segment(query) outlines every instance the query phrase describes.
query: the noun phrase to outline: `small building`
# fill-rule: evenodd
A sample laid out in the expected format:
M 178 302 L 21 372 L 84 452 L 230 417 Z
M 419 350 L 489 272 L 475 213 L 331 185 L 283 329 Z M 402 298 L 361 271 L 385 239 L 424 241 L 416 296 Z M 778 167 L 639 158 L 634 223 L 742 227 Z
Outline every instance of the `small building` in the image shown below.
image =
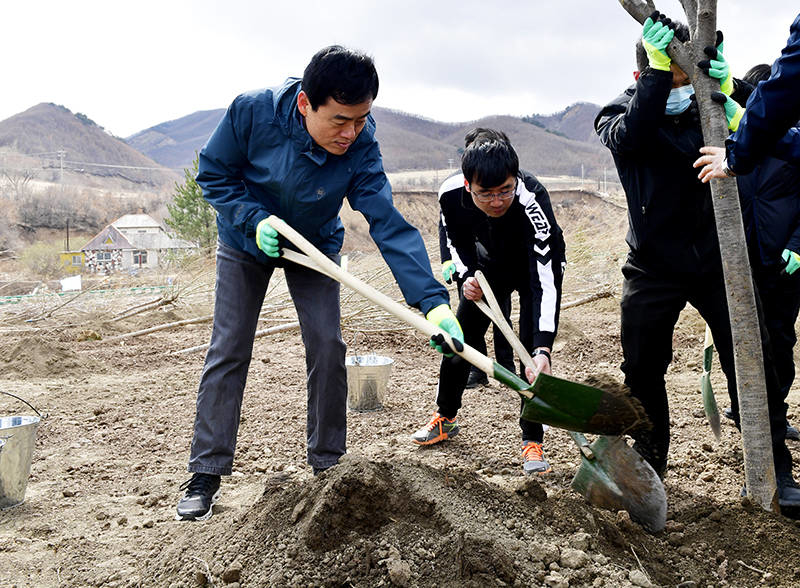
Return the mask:
M 85 267 L 92 272 L 108 272 L 124 270 L 165 267 L 171 259 L 182 256 L 196 249 L 193 243 L 170 235 L 155 219 L 145 214 L 130 214 L 121 217 L 106 227 L 86 244 L 81 250 L 85 256 Z
M 60 254 L 60 260 L 64 270 L 67 274 L 71 275 L 80 273 L 85 264 L 85 255 L 83 251 L 62 251 Z

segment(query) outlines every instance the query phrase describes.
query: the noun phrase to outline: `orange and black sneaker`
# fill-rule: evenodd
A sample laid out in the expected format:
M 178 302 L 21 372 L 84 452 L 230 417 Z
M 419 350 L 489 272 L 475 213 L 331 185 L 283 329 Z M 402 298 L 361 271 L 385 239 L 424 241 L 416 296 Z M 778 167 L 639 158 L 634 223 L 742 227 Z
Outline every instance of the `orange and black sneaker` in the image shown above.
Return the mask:
M 432 445 L 443 441 L 458 434 L 460 429 L 456 416 L 452 419 L 448 419 L 435 411 L 430 421 L 411 436 L 412 441 L 416 444 L 421 445 Z
M 543 457 L 543 445 L 534 441 L 529 441 L 524 443 L 522 450 L 523 466 L 524 473 L 527 475 L 540 474 L 545 474 L 551 472 L 551 468 L 549 464 Z

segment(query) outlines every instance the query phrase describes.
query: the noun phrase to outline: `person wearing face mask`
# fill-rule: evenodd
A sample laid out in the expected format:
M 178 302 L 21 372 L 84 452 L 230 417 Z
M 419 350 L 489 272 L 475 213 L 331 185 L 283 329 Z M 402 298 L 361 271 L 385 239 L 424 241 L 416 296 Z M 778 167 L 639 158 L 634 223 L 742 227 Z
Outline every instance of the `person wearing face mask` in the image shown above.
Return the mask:
M 675 36 L 680 41 L 688 40 L 688 28 L 680 23 L 673 23 L 657 12 L 645 21 L 636 53 L 638 69 L 636 83 L 600 111 L 594 124 L 601 141 L 612 153 L 627 198 L 629 229 L 626 239 L 630 249 L 622 271 L 624 277 L 621 310 L 622 371 L 633 395 L 640 399 L 652 423 L 652 430 L 636 433 L 634 447 L 662 477 L 666 472 L 670 438 L 669 407 L 664 375 L 672 359 L 672 335 L 680 313 L 688 302 L 696 308 L 711 329 L 732 400 L 736 398 L 732 340 L 723 274 L 710 190 L 698 177 L 691 166 L 703 141 L 700 119 L 689 78 L 670 58 L 666 48 Z M 720 80 L 720 90 L 729 95 L 737 89 L 721 53 L 721 35 L 718 35 L 713 75 Z M 778 386 L 769 345 L 764 344 L 768 393 Z M 800 490 L 788 487 L 781 492 L 782 505 L 800 506 Z

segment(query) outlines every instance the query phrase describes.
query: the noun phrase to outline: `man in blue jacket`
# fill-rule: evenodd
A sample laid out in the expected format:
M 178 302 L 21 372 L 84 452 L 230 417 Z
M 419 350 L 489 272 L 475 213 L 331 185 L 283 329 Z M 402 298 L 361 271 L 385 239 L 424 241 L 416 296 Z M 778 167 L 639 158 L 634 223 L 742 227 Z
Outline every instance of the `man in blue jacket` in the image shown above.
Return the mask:
M 281 86 L 242 94 L 235 99 L 200 153 L 197 181 L 207 199 L 216 210 L 219 234 L 213 332 L 198 391 L 195 425 L 188 468 L 194 475 L 180 487 L 186 492 L 177 505 L 177 519 L 198 520 L 209 518 L 219 493 L 220 475 L 231 475 L 242 400 L 258 317 L 274 269 L 281 266 L 299 318 L 306 355 L 308 399 L 307 410 L 307 459 L 315 475 L 333 466 L 346 451 L 346 395 L 345 346 L 341 338 L 339 284 L 317 272 L 280 260 L 280 248 L 289 246 L 265 220 L 272 214 L 280 217 L 337 263 L 345 232 L 338 214 L 344 198 L 367 219 L 371 233 L 407 301 L 459 343 L 464 337 L 449 304 L 448 291 L 433 277 L 422 237 L 393 206 L 391 188 L 385 174 L 370 111 L 378 90 L 378 77 L 371 57 L 335 45 L 318 51 L 307 66 L 302 79 L 290 78 Z M 444 353 L 451 352 L 440 336 L 433 336 L 431 346 Z
M 800 83 L 800 14 L 790 26 L 790 36 L 780 57 L 774 62 L 770 78 L 759 84 L 747 102 L 746 109 L 736 132 L 726 142 L 726 147 L 705 146 L 699 150 L 705 154 L 695 161 L 694 167 L 702 167 L 699 176 L 704 183 L 712 179 L 749 173 L 765 157 L 769 155 L 797 164 L 800 160 L 800 128 L 795 126 L 800 118 L 800 93 L 797 88 Z
M 795 376 L 793 349 L 796 342 L 795 324 L 800 312 L 800 272 L 796 271 L 800 266 L 796 259 L 800 248 L 800 167 L 768 155 L 751 172 L 737 177 L 739 196 L 752 273 L 763 315 L 762 320 L 768 333 L 773 352 L 774 363 L 779 382 L 784 414 L 787 407 L 785 402 Z M 741 91 L 735 99 L 744 104 L 753 88 L 770 76 L 770 65 L 762 64 L 750 69 L 742 78 Z M 787 422 L 785 437 L 789 439 L 800 440 L 798 430 Z M 725 411 L 724 415 L 737 421 L 738 412 L 735 406 Z

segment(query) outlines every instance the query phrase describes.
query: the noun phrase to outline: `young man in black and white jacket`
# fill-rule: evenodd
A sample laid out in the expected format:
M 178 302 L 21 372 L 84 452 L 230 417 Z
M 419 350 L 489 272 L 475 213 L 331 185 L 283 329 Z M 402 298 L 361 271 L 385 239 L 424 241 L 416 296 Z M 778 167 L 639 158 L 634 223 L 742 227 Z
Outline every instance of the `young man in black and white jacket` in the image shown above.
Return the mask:
M 471 131 L 466 138 L 467 146 L 462 157 L 462 172 L 447 179 L 439 190 L 441 222 L 444 227 L 460 295 L 457 317 L 462 327 L 466 343 L 471 346 L 480 346 L 490 322 L 472 301 L 480 299 L 484 294 L 473 274 L 481 269 L 499 301 L 508 298 L 513 291 L 518 292 L 520 301 L 520 339 L 533 358 L 538 373 L 525 372 L 530 381 L 540 372 L 551 373 L 550 356 L 558 325 L 563 271 L 565 266 L 565 246 L 561 230 L 555 219 L 547 191 L 532 174 L 519 170 L 519 160 L 506 135 L 499 131 L 478 128 Z M 431 445 L 445 440 L 460 432 L 456 417 L 470 370 L 469 364 L 456 357 L 444 358 L 441 366 L 437 397 L 438 408 L 429 422 L 412 435 L 412 441 L 420 445 Z M 546 473 L 551 469 L 543 455 L 543 425 L 521 419 L 523 466 L 525 473 Z

